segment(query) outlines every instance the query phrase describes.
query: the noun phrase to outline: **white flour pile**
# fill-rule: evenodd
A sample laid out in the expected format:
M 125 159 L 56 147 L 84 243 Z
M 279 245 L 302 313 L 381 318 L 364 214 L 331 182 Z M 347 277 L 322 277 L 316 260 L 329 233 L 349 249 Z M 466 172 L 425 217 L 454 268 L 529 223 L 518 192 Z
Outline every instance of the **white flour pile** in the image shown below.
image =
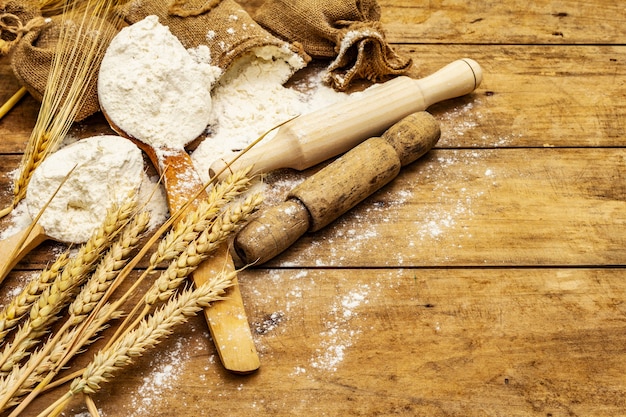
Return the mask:
M 143 183 L 146 187 L 143 193 L 151 193 L 152 184 L 144 172 L 144 165 L 141 151 L 129 140 L 115 136 L 98 136 L 81 140 L 63 148 L 46 158 L 34 172 L 28 188 L 25 203 L 31 218 L 36 216 L 71 170 L 76 167 L 41 216 L 39 223 L 49 236 L 61 241 L 75 243 L 83 243 L 89 238 L 94 229 L 100 225 L 106 214 L 107 209 L 114 203 L 119 203 L 139 192 Z M 163 213 L 159 207 L 163 204 L 163 200 L 156 203 L 152 222 L 162 221 Z
M 120 31 L 112 41 L 106 52 L 102 62 L 98 80 L 98 93 L 101 106 L 111 121 L 128 134 L 156 148 L 169 148 L 180 149 L 200 135 L 208 125 L 211 113 L 211 99 L 210 90 L 222 70 L 210 65 L 210 52 L 207 46 L 202 46 L 191 52 L 184 48 L 178 39 L 172 35 L 168 28 L 160 24 L 156 16 L 150 16 Z

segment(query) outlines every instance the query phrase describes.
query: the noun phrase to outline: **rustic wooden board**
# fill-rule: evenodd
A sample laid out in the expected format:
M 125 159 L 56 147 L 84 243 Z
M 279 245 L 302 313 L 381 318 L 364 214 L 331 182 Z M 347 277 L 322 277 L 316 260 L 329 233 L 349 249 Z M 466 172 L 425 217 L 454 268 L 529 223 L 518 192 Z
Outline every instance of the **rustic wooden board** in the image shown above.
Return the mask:
M 458 43 L 537 44 L 622 44 L 626 34 L 624 23 L 624 7 L 620 2 L 600 1 L 587 2 L 542 0 L 530 2 L 517 0 L 502 2 L 495 0 L 476 2 L 466 2 L 455 0 L 418 1 L 412 0 L 381 0 L 382 20 L 389 40 L 396 43 L 437 43 L 453 44 Z
M 442 137 L 434 151 L 401 172 L 400 177 L 323 231 L 307 235 L 269 265 L 249 267 L 238 276 L 262 366 L 257 373 L 245 377 L 229 374 L 222 368 L 202 316 L 177 329 L 169 340 L 122 372 L 94 398 L 103 416 L 158 416 L 247 415 L 281 416 L 304 415 L 353 416 L 395 415 L 416 416 L 616 416 L 624 414 L 626 393 L 626 276 L 624 252 L 626 231 L 626 150 L 626 77 L 625 56 L 626 11 L 620 2 L 590 1 L 487 2 L 379 0 L 385 31 L 398 52 L 412 57 L 415 64 L 408 74 L 418 79 L 463 56 L 475 59 L 484 67 L 484 82 L 474 94 L 433 106 L 429 110 L 441 121 Z M 28 96 L 0 123 L 0 206 L 5 206 L 11 199 L 10 175 L 16 168 L 37 115 L 38 104 Z M 62 246 L 48 242 L 19 264 L 0 289 L 0 304 L 6 303 Z M 302 174 L 280 173 L 268 177 L 270 205 L 315 168 Z M 0 59 L 0 102 L 5 100 L 18 89 L 6 56 Z M 100 114 L 73 128 L 75 137 L 111 132 Z M 87 415 L 80 395 L 64 415 L 75 417 Z M 23 415 L 33 417 L 61 391 L 44 397 Z M 251 12 L 262 3 L 258 0 L 240 1 Z M 73 364 L 75 368 L 88 362 L 89 353 Z M 0 220 L 2 231 L 11 219 Z
M 424 266 L 609 265 L 625 264 L 624 248 L 626 233 L 626 191 L 624 177 L 626 170 L 626 150 L 594 148 L 584 149 L 547 149 L 454 150 L 433 150 L 422 160 L 405 168 L 396 180 L 322 231 L 304 236 L 289 250 L 274 260 L 271 265 L 303 267 L 338 266 Z
M 227 374 L 220 368 L 203 320 L 195 320 L 177 330 L 172 339 L 113 379 L 95 399 L 104 416 L 192 416 L 222 414 L 245 417 L 251 413 L 270 416 L 307 415 L 362 416 L 382 415 L 475 416 L 525 416 L 620 415 L 626 405 L 626 326 L 625 322 L 626 272 L 622 269 L 389 269 L 359 270 L 260 270 L 243 272 L 239 277 L 263 366 L 258 373 L 244 378 Z M 78 397 L 66 415 L 73 416 L 84 410 Z M 34 416 L 36 407 L 23 416 Z

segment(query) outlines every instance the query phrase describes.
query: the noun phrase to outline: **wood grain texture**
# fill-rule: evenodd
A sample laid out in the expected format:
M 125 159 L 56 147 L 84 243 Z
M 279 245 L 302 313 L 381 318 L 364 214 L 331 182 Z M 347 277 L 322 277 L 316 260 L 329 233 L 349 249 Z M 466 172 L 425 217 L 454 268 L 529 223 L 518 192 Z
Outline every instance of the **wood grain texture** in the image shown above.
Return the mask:
M 271 264 L 242 271 L 238 278 L 262 367 L 256 373 L 241 378 L 223 370 L 202 316 L 177 329 L 168 341 L 121 373 L 94 398 L 103 416 L 295 416 L 553 416 L 619 416 L 626 411 L 626 261 L 624 253 L 626 230 L 626 65 L 626 11 L 619 2 L 587 1 L 487 2 L 379 0 L 385 31 L 398 52 L 412 57 L 415 64 L 409 75 L 418 79 L 463 56 L 475 59 L 484 69 L 484 81 L 472 95 L 434 105 L 429 110 L 441 124 L 442 136 L 434 150 L 407 168 L 392 182 L 325 229 L 304 236 Z M 0 122 L 0 204 L 11 199 L 11 178 L 36 117 L 37 104 L 28 96 Z M 46 242 L 21 262 L 0 289 L 1 305 L 59 250 L 58 244 Z M 278 172 L 268 176 L 268 204 L 277 203 L 296 184 L 321 167 L 300 173 Z M 18 88 L 6 57 L 0 59 L 0 100 L 10 97 Z M 102 116 L 97 115 L 71 130 L 79 138 L 107 130 Z M 65 416 L 84 416 L 83 399 L 77 396 Z M 23 415 L 31 417 L 60 392 L 51 392 Z M 261 1 L 244 0 L 243 5 L 252 13 Z M 72 365 L 76 368 L 90 359 L 87 354 Z M 10 219 L 0 221 L 1 231 L 10 224 Z
M 622 4 L 608 1 L 564 1 L 544 0 L 529 2 L 517 0 L 502 2 L 491 0 L 480 2 L 465 2 L 457 0 L 433 0 L 418 2 L 411 0 L 381 0 L 382 20 L 389 40 L 394 43 L 497 44 L 623 44 L 626 29 L 623 24 L 624 9 Z
M 454 150 L 434 150 L 415 163 L 404 168 L 394 181 L 322 231 L 305 235 L 287 251 L 269 263 L 283 267 L 358 266 L 384 267 L 393 265 L 418 266 L 615 265 L 625 264 L 624 252 L 626 217 L 626 190 L 623 177 L 626 169 L 626 151 L 622 149 L 545 149 Z
M 434 416 L 524 416 L 619 415 L 624 408 L 626 360 L 625 314 L 626 278 L 624 269 L 387 269 L 352 270 L 334 269 L 257 270 L 239 275 L 263 366 L 257 374 L 238 378 L 221 369 L 201 320 L 192 320 L 152 355 L 140 359 L 95 398 L 105 416 L 198 416 L 222 413 L 237 416 L 256 414 L 273 416 L 306 415 L 371 416 L 375 415 Z M 69 416 L 85 411 L 78 400 Z M 176 367 L 175 373 L 166 369 L 168 365 Z

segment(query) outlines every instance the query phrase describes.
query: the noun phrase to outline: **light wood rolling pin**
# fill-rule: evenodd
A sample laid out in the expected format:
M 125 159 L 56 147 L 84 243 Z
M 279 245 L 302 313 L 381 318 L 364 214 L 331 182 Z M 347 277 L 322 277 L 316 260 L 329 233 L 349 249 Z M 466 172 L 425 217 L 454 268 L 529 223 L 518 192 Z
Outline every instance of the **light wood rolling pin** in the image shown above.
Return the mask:
M 431 149 L 440 137 L 440 126 L 433 116 L 426 112 L 417 112 L 406 117 L 391 127 L 380 137 L 373 137 L 361 143 L 304 181 L 289 193 L 285 202 L 262 211 L 259 216 L 250 221 L 236 236 L 234 241 L 235 259 L 244 264 L 263 264 L 286 249 L 305 233 L 320 230 L 396 177 L 402 167 L 415 161 Z
M 235 161 L 230 167 L 232 171 L 253 166 L 253 173 L 267 172 L 280 168 L 306 169 L 349 150 L 365 139 L 379 135 L 392 124 L 412 113 L 425 110 L 434 103 L 468 94 L 475 90 L 482 81 L 482 70 L 478 63 L 468 58 L 464 58 L 453 62 L 427 77 L 418 80 L 403 76 L 397 77 L 387 82 L 373 86 L 349 99 L 310 113 L 298 117 L 279 128 L 275 136 L 266 142 L 252 148 Z M 219 159 L 211 165 L 210 172 L 212 176 L 227 166 L 229 161 Z M 223 175 L 230 173 L 227 168 Z

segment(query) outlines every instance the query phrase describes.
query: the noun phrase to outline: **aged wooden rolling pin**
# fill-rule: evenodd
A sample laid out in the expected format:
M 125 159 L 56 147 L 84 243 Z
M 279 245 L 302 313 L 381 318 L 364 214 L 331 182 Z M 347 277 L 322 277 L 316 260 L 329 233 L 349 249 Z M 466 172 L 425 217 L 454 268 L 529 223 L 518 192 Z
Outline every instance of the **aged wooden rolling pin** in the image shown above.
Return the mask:
M 407 116 L 383 133 L 382 137 L 373 137 L 363 142 L 304 181 L 289 193 L 285 202 L 262 211 L 258 217 L 250 221 L 235 237 L 234 249 L 241 264 L 264 263 L 285 250 L 307 231 L 311 232 L 320 230 L 397 176 L 401 167 L 413 162 L 430 150 L 440 138 L 440 126 L 433 116 L 426 112 L 418 112 Z
M 231 171 L 253 166 L 253 173 L 267 172 L 280 168 L 289 168 L 303 170 L 347 151 L 365 139 L 378 135 L 394 123 L 412 113 L 425 110 L 434 103 L 468 94 L 476 89 L 482 81 L 482 71 L 480 65 L 473 60 L 466 58 L 451 63 L 427 77 L 418 80 L 403 76 L 375 86 L 346 100 L 311 113 L 303 115 L 283 125 L 272 139 L 249 150 L 231 165 Z M 211 165 L 210 172 L 211 176 L 222 171 L 230 161 L 219 159 Z M 223 175 L 229 174 L 229 170 L 225 170 Z

